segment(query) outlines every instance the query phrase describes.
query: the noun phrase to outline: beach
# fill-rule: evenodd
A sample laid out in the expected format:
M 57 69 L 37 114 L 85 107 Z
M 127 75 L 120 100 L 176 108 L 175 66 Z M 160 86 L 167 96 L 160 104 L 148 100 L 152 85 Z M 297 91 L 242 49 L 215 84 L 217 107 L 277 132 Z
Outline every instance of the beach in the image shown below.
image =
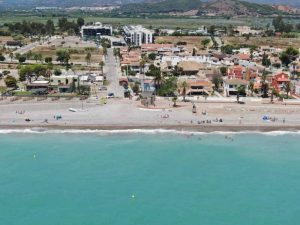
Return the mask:
M 142 107 L 139 101 L 126 99 L 111 99 L 107 100 L 107 104 L 102 105 L 99 100 L 90 100 L 80 101 L 76 99 L 52 101 L 48 100 L 42 101 L 37 101 L 33 100 L 29 102 L 18 101 L 14 102 L 0 102 L 0 129 L 19 129 L 38 127 L 52 129 L 88 129 L 111 130 L 140 129 L 154 129 L 181 130 L 211 132 L 216 131 L 275 131 L 279 130 L 296 131 L 300 130 L 300 105 L 270 104 L 263 104 L 260 102 L 246 102 L 246 104 L 238 104 L 234 102 L 225 102 L 221 103 L 209 102 L 195 102 L 197 113 L 192 113 L 192 103 L 177 101 L 177 107 L 172 107 L 172 103 L 167 99 L 162 98 L 157 100 L 156 107 L 148 108 Z

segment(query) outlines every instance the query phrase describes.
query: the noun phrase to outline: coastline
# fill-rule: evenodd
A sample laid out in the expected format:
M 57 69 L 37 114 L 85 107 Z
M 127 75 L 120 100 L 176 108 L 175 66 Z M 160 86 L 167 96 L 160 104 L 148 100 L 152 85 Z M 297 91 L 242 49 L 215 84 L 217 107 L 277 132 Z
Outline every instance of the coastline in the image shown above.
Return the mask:
M 29 129 L 35 131 L 45 131 L 58 130 L 67 131 L 76 130 L 105 131 L 149 131 L 162 130 L 166 133 L 173 131 L 182 132 L 201 132 L 205 133 L 222 132 L 272 132 L 277 131 L 296 132 L 300 131 L 300 125 L 286 125 L 282 126 L 276 125 L 217 125 L 159 125 L 161 126 L 155 125 L 89 125 L 44 125 L 46 124 L 38 125 L 34 124 L 30 125 L 0 125 L 0 130 L 24 130 Z

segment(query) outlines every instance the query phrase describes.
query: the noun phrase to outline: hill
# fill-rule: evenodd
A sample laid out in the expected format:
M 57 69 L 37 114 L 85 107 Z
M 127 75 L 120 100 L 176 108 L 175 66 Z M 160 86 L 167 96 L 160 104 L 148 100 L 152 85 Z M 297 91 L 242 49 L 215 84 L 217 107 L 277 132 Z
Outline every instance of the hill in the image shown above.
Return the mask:
M 185 12 L 191 10 L 198 10 L 198 15 L 204 15 L 209 14 L 229 16 L 246 15 L 250 16 L 267 15 L 278 13 L 280 12 L 275 9 L 270 5 L 260 4 L 237 0 L 210 0 L 206 2 L 202 2 L 199 0 L 164 0 L 157 2 L 157 0 L 148 0 L 148 2 L 142 3 L 138 3 L 126 4 L 120 7 L 120 11 L 123 13 L 133 14 L 140 13 L 157 13 L 180 12 Z
M 121 5 L 120 11 L 123 13 L 161 13 L 174 12 L 174 11 L 178 12 L 182 12 L 191 10 L 196 9 L 201 5 L 201 1 L 199 0 L 165 0 L 163 1 L 150 1 L 143 3 L 138 3 L 126 4 L 122 6 Z
M 199 15 L 204 14 L 226 15 L 230 16 L 243 15 L 253 16 L 264 15 L 268 15 L 277 13 L 279 12 L 270 5 L 260 4 L 237 0 L 212 0 L 201 5 L 198 12 Z

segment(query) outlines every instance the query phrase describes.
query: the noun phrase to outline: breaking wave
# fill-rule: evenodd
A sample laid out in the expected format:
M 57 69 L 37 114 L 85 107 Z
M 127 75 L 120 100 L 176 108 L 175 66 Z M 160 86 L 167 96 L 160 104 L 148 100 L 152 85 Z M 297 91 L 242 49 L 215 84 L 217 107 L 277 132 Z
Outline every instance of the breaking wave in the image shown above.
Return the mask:
M 20 134 L 97 134 L 101 135 L 118 134 L 154 134 L 152 135 L 159 134 L 164 134 L 187 135 L 227 135 L 250 134 L 259 134 L 271 136 L 291 135 L 300 135 L 300 131 L 270 131 L 266 132 L 258 131 L 241 131 L 237 132 L 233 131 L 219 131 L 207 132 L 193 131 L 179 130 L 157 129 L 130 129 L 110 130 L 88 129 L 50 129 L 40 128 L 36 128 L 24 129 L 0 129 L 0 134 L 15 134 L 13 133 Z

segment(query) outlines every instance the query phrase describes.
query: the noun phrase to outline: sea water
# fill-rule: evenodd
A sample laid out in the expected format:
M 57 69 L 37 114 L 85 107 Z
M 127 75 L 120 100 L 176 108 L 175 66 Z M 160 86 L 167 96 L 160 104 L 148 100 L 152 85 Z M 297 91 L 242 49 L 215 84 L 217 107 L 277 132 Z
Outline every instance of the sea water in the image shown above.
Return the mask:
M 44 132 L 2 131 L 0 135 L 0 225 L 177 225 L 295 225 L 300 223 L 300 133 L 276 133 L 206 134 L 173 132 L 171 135 L 166 132 L 100 132 L 95 131 L 83 132 Z

